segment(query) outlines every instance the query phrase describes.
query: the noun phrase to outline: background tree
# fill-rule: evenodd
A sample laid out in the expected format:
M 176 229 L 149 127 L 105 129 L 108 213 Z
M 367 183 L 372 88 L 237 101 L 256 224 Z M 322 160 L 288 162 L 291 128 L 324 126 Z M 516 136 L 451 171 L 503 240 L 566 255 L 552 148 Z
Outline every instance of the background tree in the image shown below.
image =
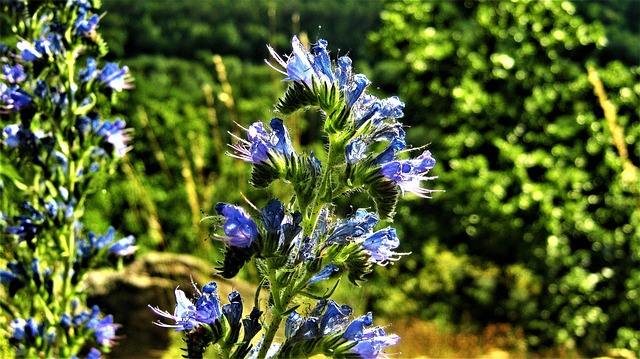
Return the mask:
M 369 37 L 380 55 L 390 60 L 376 69 L 377 78 L 387 78 L 385 90 L 397 88 L 410 107 L 423 108 L 408 115 L 415 139 L 430 138 L 434 153 L 442 153 L 439 182 L 447 192 L 435 196 L 435 207 L 423 207 L 415 203 L 401 209 L 405 238 L 413 238 L 413 251 L 423 253 L 422 259 L 397 270 L 390 281 L 402 287 L 405 295 L 395 295 L 396 300 L 415 304 L 403 307 L 410 311 L 418 309 L 423 317 L 442 315 L 457 322 L 469 317 L 481 323 L 508 322 L 525 327 L 531 344 L 561 343 L 570 346 L 577 344 L 589 353 L 602 352 L 608 342 L 638 351 L 638 304 L 638 200 L 636 171 L 623 171 L 624 158 L 614 143 L 614 138 L 587 77 L 587 62 L 608 42 L 601 24 L 587 23 L 574 14 L 576 9 L 570 2 L 405 2 L 388 2 L 382 15 L 383 28 Z M 623 141 L 631 163 L 637 163 L 639 71 L 613 61 L 599 70 L 606 89 L 618 111 L 617 121 L 624 131 Z

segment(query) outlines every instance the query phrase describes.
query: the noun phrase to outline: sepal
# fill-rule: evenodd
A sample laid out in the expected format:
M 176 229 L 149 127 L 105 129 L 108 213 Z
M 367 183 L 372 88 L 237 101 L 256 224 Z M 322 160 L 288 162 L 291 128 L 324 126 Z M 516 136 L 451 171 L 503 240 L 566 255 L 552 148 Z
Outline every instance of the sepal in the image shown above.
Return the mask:
M 243 266 L 251 259 L 253 255 L 257 253 L 257 249 L 256 242 L 261 242 L 261 237 L 259 236 L 257 240 L 250 246 L 245 248 L 230 245 L 226 245 L 224 251 L 224 260 L 217 263 L 221 266 L 216 267 L 222 277 L 227 278 L 231 278 L 235 277 Z
M 187 358 L 202 358 L 205 351 L 208 346 L 215 343 L 224 336 L 223 329 L 220 321 L 216 321 L 213 325 L 201 325 L 186 333 L 186 337 L 182 339 L 188 347 L 181 349 L 187 353 L 182 357 Z
M 348 278 L 354 285 L 358 285 L 358 281 L 365 281 L 365 276 L 373 271 L 372 265 L 369 261 L 369 255 L 362 248 L 361 243 L 353 242 L 347 245 L 335 244 L 331 245 L 324 250 L 323 257 L 327 259 L 327 261 L 335 263 L 339 268 L 344 269 L 347 273 Z
M 311 86 L 298 82 L 293 82 L 288 88 L 285 93 L 276 106 L 276 110 L 286 115 L 290 114 L 309 107 L 317 107 L 323 110 L 327 114 L 331 113 L 340 107 L 346 107 L 343 95 L 337 86 L 331 83 L 314 79 Z
M 376 210 L 381 220 L 393 220 L 393 216 L 395 215 L 395 210 L 400 194 L 400 192 L 395 182 L 380 175 L 371 180 L 366 186 L 368 194 L 373 200 L 375 204 Z
M 345 339 L 342 332 L 332 334 L 328 335 L 306 340 L 288 340 L 283 343 L 278 353 L 278 357 L 283 358 L 294 358 L 309 357 L 321 354 L 329 357 L 340 358 L 350 357 L 348 351 L 355 346 L 358 342 Z
M 392 220 L 395 213 L 395 209 L 401 193 L 395 182 L 383 176 L 380 172 L 380 166 L 375 164 L 373 160 L 369 159 L 355 164 L 347 164 L 344 176 L 342 180 L 348 187 L 354 190 L 365 189 L 369 196 L 374 202 L 378 215 L 381 220 Z

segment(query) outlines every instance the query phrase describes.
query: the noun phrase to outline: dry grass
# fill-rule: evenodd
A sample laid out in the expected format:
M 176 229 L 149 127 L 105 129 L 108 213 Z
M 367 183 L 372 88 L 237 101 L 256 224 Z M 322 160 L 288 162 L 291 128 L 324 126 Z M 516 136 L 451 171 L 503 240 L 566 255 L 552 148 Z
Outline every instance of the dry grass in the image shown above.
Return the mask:
M 528 349 L 522 329 L 513 327 L 505 323 L 492 324 L 480 330 L 469 330 L 453 331 L 441 329 L 436 323 L 406 318 L 388 327 L 388 332 L 392 332 L 401 336 L 401 340 L 398 346 L 386 352 L 393 358 L 579 358 L 578 353 L 562 348 L 555 348 L 539 352 L 533 352 Z

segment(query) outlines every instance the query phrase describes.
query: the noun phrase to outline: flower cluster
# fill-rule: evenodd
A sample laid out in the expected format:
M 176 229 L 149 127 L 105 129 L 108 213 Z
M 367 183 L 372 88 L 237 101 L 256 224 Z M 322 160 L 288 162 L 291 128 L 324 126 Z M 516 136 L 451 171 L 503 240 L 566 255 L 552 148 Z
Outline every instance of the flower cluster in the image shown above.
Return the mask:
M 351 320 L 352 310 L 348 305 L 340 306 L 329 298 L 340 282 L 318 293 L 330 279 L 346 274 L 349 280 L 358 285 L 375 266 L 385 266 L 398 260 L 407 253 L 395 252 L 401 243 L 393 227 L 377 228 L 380 220 L 391 220 L 400 194 L 411 193 L 423 198 L 433 191 L 422 186 L 436 162 L 428 150 L 414 158 L 408 158 L 404 126 L 397 120 L 403 116 L 404 104 L 396 96 L 380 99 L 366 92 L 370 82 L 365 75 L 353 73 L 351 58 L 344 56 L 331 61 L 325 40 L 320 40 L 308 50 L 296 36 L 292 39 L 293 52 L 282 58 L 272 47 L 268 48 L 276 64 L 267 63 L 285 76 L 290 85 L 275 108 L 284 117 L 296 111 L 312 108 L 320 110 L 324 121 L 323 131 L 328 141 L 318 159 L 313 152 L 306 153 L 295 149 L 284 121 L 281 117 L 272 118 L 267 129 L 261 121 L 244 128 L 247 138 L 232 135 L 236 141 L 228 155 L 252 164 L 251 184 L 265 189 L 278 179 L 290 185 L 295 195 L 288 204 L 272 198 L 261 210 L 253 204 L 250 211 L 232 204 L 218 203 L 215 208 L 217 214 L 204 218 L 212 222 L 212 238 L 224 242 L 224 259 L 218 268 L 222 277 L 233 278 L 244 265 L 253 261 L 260 277 L 259 290 L 269 290 L 265 320 L 268 324 L 263 338 L 253 350 L 244 353 L 251 358 L 298 357 L 320 354 L 341 357 L 375 358 L 384 355 L 383 350 L 398 343 L 400 337 L 386 334 L 382 327 L 372 327 L 372 313 Z M 220 314 L 216 295 L 213 306 L 206 306 L 212 293 L 200 294 L 195 304 L 176 289 L 176 308 L 173 314 L 152 308 L 155 313 L 177 324 L 158 324 L 185 332 L 189 357 L 202 357 L 207 346 L 232 335 L 218 333 Z M 360 208 L 347 218 L 339 219 L 335 216 L 335 199 L 357 191 L 366 192 L 375 204 L 375 211 Z M 297 311 L 306 298 L 321 299 L 305 318 Z M 276 333 L 284 320 L 284 342 L 275 343 Z M 228 321 L 237 323 L 241 315 L 239 311 Z M 229 340 L 217 344 L 219 350 L 229 344 Z
M 295 356 L 300 350 L 309 351 L 309 341 L 315 339 L 336 340 L 341 344 L 333 347 L 335 354 L 350 353 L 357 357 L 365 359 L 376 358 L 385 347 L 396 345 L 400 338 L 395 334 L 387 335 L 381 327 L 368 328 L 373 324 L 371 312 L 348 322 L 353 310 L 346 304 L 340 306 L 332 300 L 326 301 L 322 300 L 318 302 L 308 317 L 303 317 L 296 311 L 292 312 L 287 319 L 285 327 L 285 334 L 286 340 L 280 348 L 281 352 Z M 306 355 L 306 351 L 298 354 Z
M 202 287 L 201 291 L 193 285 L 196 292 L 195 302 L 187 298 L 186 294 L 178 288 L 175 289 L 176 306 L 173 314 L 149 305 L 150 309 L 156 314 L 175 323 L 166 323 L 159 321 L 153 322 L 160 327 L 175 328 L 176 332 L 185 331 L 187 335 L 189 357 L 201 357 L 207 346 L 222 341 L 221 345 L 227 350 L 234 353 L 233 357 L 244 357 L 252 348 L 251 342 L 254 337 L 261 329 L 261 325 L 258 320 L 262 313 L 255 307 L 248 317 L 242 318 L 243 310 L 242 299 L 239 292 L 233 291 L 228 296 L 229 303 L 221 306 L 217 290 L 217 283 L 211 282 Z M 241 342 L 237 343 L 241 329 L 244 333 Z M 228 333 L 224 333 L 224 329 L 228 329 Z
M 84 347 L 95 346 L 87 355 L 96 358 L 114 344 L 117 326 L 110 315 L 102 315 L 97 307 L 77 313 L 82 304 L 77 299 L 84 288 L 82 281 L 87 271 L 110 262 L 122 267 L 123 257 L 136 252 L 135 239 L 131 236 L 116 240 L 113 227 L 104 235 L 84 234 L 82 218 L 89 194 L 97 189 L 95 176 L 113 169 L 130 148 L 130 136 L 124 120 L 101 119 L 101 109 L 120 91 L 130 88 L 132 80 L 127 67 L 111 63 L 101 64 L 108 49 L 97 30 L 100 19 L 98 0 L 40 1 L 21 1 L 0 1 L 0 11 L 16 41 L 10 45 L 0 43 L 0 189 L 4 200 L 0 204 L 0 233 L 6 270 L 0 270 L 0 283 L 7 288 L 0 315 L 2 322 L 11 323 L 10 342 L 20 357 L 75 357 Z

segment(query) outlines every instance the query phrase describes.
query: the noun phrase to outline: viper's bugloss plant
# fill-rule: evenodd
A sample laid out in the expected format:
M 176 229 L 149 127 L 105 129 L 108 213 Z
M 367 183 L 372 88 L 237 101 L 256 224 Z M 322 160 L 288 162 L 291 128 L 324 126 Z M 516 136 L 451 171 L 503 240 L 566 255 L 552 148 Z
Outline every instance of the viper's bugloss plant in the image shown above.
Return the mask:
M 0 261 L 0 307 L 0 335 L 11 344 L 17 357 L 74 357 L 78 355 L 97 358 L 115 343 L 117 326 L 110 315 L 103 314 L 98 307 L 87 308 L 84 280 L 88 270 L 107 264 L 122 264 L 122 257 L 136 252 L 135 239 L 131 236 L 119 239 L 112 227 L 104 235 L 85 230 L 82 220 L 88 195 L 99 189 L 96 179 L 114 170 L 118 161 L 129 149 L 129 133 L 122 119 L 102 119 L 103 107 L 120 91 L 130 87 L 131 79 L 127 67 L 101 61 L 108 50 L 98 31 L 100 2 L 96 0 L 42 1 L 8 0 L 0 2 L 1 23 L 9 25 L 11 33 L 5 36 L 0 44 L 0 178 L 0 239 L 2 250 Z
M 353 310 L 346 304 L 340 305 L 329 299 L 339 282 L 331 289 L 318 293 L 319 282 L 344 275 L 355 284 L 361 283 L 376 265 L 384 266 L 400 259 L 405 253 L 399 252 L 400 241 L 393 227 L 377 228 L 380 220 L 392 220 L 400 194 L 412 193 L 425 198 L 433 191 L 423 186 L 436 161 L 426 149 L 411 159 L 405 140 L 405 131 L 398 119 L 403 116 L 404 103 L 396 97 L 381 99 L 368 93 L 369 81 L 365 75 L 353 73 L 351 58 L 344 56 L 331 61 L 325 40 L 320 40 L 309 49 L 293 36 L 293 53 L 284 57 L 268 46 L 273 60 L 267 64 L 284 75 L 290 85 L 275 108 L 282 118 L 273 118 L 268 126 L 258 121 L 245 128 L 246 138 L 236 135 L 228 155 L 249 163 L 252 167 L 251 183 L 257 188 L 266 188 L 278 180 L 291 186 L 294 194 L 286 203 L 275 197 L 260 209 L 252 205 L 247 210 L 232 204 L 220 203 L 215 207 L 217 214 L 205 217 L 214 229 L 211 238 L 225 242 L 225 258 L 217 267 L 222 277 L 233 278 L 247 262 L 252 262 L 257 267 L 260 281 L 253 310 L 240 322 L 243 305 L 237 292 L 229 294 L 229 303 L 221 306 L 214 283 L 207 284 L 192 301 L 176 288 L 176 307 L 173 314 L 150 306 L 152 310 L 166 320 L 155 324 L 185 332 L 187 358 L 201 358 L 208 347 L 213 346 L 211 353 L 223 358 L 294 358 L 321 354 L 334 357 L 373 358 L 383 355 L 384 348 L 397 344 L 400 338 L 374 325 L 371 313 L 353 318 Z M 320 110 L 324 119 L 323 131 L 327 141 L 324 152 L 319 156 L 294 149 L 286 125 L 286 117 L 294 112 L 307 109 Z M 335 199 L 358 191 L 367 193 L 375 210 L 359 209 L 351 216 L 341 219 L 335 215 Z M 302 304 L 309 299 L 318 302 L 312 310 L 301 313 Z M 267 305 L 262 309 L 259 292 L 268 289 Z M 276 342 L 276 332 L 284 325 L 284 338 Z M 261 337 L 255 335 L 264 329 Z

